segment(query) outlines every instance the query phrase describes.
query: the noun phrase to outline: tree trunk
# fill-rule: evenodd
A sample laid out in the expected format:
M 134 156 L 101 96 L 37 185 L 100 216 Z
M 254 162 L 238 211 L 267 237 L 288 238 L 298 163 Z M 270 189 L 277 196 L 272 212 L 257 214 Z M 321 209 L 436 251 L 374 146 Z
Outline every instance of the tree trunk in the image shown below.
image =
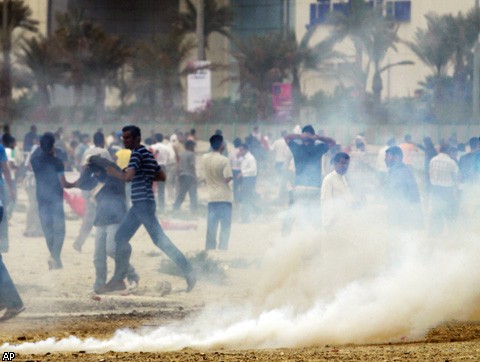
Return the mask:
M 292 72 L 293 77 L 292 82 L 292 102 L 293 100 L 292 117 L 294 119 L 298 119 L 300 115 L 301 103 L 300 105 L 302 96 L 300 83 L 299 70 L 295 68 Z
M 3 62 L 2 69 L 0 75 L 0 105 L 1 107 L 0 112 L 2 121 L 4 122 L 8 121 L 9 110 L 9 106 L 11 101 L 12 90 L 11 69 L 10 47 L 7 40 L 7 44 L 3 48 Z
M 95 84 L 95 113 L 96 121 L 103 125 L 104 110 L 105 102 L 106 95 L 104 94 L 106 93 L 104 84 L 103 80 L 99 79 Z

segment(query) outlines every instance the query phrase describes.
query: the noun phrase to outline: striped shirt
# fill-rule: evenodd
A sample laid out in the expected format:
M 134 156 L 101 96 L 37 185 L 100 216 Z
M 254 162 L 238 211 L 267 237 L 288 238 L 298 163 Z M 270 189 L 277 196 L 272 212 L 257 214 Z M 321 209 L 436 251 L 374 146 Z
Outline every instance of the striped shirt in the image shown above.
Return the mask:
M 129 163 L 127 168 L 131 168 L 135 169 L 135 174 L 132 181 L 131 194 L 131 199 L 133 203 L 143 201 L 155 201 L 152 185 L 155 173 L 159 171 L 160 167 L 151 152 L 146 149 L 142 144 L 140 147 L 132 151 Z

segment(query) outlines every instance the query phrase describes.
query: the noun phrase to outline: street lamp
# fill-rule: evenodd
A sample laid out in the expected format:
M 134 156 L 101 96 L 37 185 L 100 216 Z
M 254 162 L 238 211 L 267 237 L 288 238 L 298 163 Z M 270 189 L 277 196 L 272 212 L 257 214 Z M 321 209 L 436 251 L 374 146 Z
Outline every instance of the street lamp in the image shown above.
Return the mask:
M 198 3 L 197 14 L 197 26 L 196 30 L 198 42 L 198 60 L 205 60 L 205 4 L 205 0 L 198 0 L 197 5 Z

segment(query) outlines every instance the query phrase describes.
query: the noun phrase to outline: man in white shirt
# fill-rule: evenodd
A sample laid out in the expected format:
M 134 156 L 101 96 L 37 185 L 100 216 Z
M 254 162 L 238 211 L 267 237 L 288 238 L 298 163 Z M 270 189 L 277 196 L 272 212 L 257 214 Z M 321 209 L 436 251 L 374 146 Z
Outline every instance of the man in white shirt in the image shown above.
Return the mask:
M 429 169 L 429 173 L 431 186 L 430 205 L 430 235 L 437 235 L 442 232 L 444 224 L 451 223 L 454 221 L 457 211 L 457 186 L 459 178 L 459 168 L 456 161 L 452 159 L 449 155 L 450 146 L 446 144 L 441 145 L 439 154 L 431 159 Z
M 279 196 L 279 200 L 284 200 L 287 196 L 287 187 L 286 189 L 287 181 L 287 174 L 285 171 L 286 167 L 286 163 L 292 158 L 292 154 L 288 145 L 284 138 L 288 134 L 286 130 L 281 131 L 281 137 L 274 142 L 271 148 L 275 155 L 275 170 L 280 183 Z
M 257 176 L 257 162 L 255 158 L 249 150 L 249 146 L 246 144 L 241 144 L 238 155 L 241 159 L 241 171 L 238 177 L 242 179 L 241 190 L 241 216 L 242 222 L 246 223 L 250 222 L 250 218 L 254 208 L 255 188 Z
M 165 184 L 166 189 L 168 197 L 171 201 L 175 198 L 176 194 L 175 189 L 176 191 L 177 169 L 177 157 L 174 146 L 173 147 L 174 142 L 171 141 L 164 143 L 168 151 L 168 157 L 166 163 L 166 176 L 167 178 Z M 174 135 L 175 142 L 178 142 L 176 133 L 170 137 L 171 139 Z
M 240 202 L 241 180 L 238 176 L 241 171 L 241 160 L 238 155 L 242 142 L 240 138 L 235 138 L 233 142 L 234 149 L 229 152 L 228 156 L 232 168 L 233 176 L 233 189 L 234 203 L 235 207 L 238 207 Z
M 228 183 L 233 179 L 233 175 L 230 163 L 227 157 L 223 156 L 222 153 L 225 147 L 222 135 L 214 135 L 209 139 L 212 151 L 204 155 L 203 161 L 205 172 L 205 177 L 208 199 L 207 231 L 206 236 L 206 250 L 217 249 L 217 244 L 216 240 L 218 227 L 220 223 L 220 240 L 218 244 L 218 249 L 227 250 L 231 226 L 232 212 L 233 192 Z
M 156 143 L 152 144 L 150 148 L 162 170 L 167 174 L 167 165 L 171 164 L 175 165 L 175 154 L 173 148 L 174 147 L 170 147 L 163 143 L 164 137 L 161 133 L 156 133 L 155 136 Z M 161 212 L 163 212 L 165 208 L 165 182 L 157 182 L 157 188 L 158 210 Z M 167 178 L 168 181 L 168 175 Z
M 321 207 L 323 227 L 327 230 L 331 230 L 332 228 L 341 224 L 341 219 L 345 217 L 345 213 L 348 213 L 351 207 L 352 198 L 349 185 L 345 176 L 348 170 L 350 160 L 350 156 L 343 152 L 338 152 L 333 159 L 334 170 L 325 177 L 322 183 L 321 192 L 321 199 L 322 209 Z

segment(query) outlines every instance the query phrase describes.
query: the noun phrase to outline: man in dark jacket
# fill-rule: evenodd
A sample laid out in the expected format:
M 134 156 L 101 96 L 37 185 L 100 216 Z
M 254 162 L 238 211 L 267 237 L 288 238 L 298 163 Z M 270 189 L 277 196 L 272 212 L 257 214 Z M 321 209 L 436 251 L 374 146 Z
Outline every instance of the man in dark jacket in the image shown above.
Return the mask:
M 50 254 L 50 257 L 48 261 L 49 269 L 62 269 L 61 253 L 65 237 L 65 220 L 63 200 L 63 189 L 75 187 L 75 185 L 66 181 L 64 164 L 60 158 L 56 157 L 54 143 L 55 145 L 55 139 L 52 133 L 45 133 L 40 140 L 40 151 L 36 154 L 32 154 L 31 163 L 36 182 L 36 191 L 40 220 Z
M 391 226 L 396 227 L 402 230 L 417 230 L 423 228 L 423 217 L 418 186 L 414 176 L 410 168 L 403 161 L 403 153 L 400 147 L 392 146 L 387 149 L 385 155 L 385 162 L 388 168 L 388 174 L 385 186 L 385 196 L 387 201 L 389 222 Z

